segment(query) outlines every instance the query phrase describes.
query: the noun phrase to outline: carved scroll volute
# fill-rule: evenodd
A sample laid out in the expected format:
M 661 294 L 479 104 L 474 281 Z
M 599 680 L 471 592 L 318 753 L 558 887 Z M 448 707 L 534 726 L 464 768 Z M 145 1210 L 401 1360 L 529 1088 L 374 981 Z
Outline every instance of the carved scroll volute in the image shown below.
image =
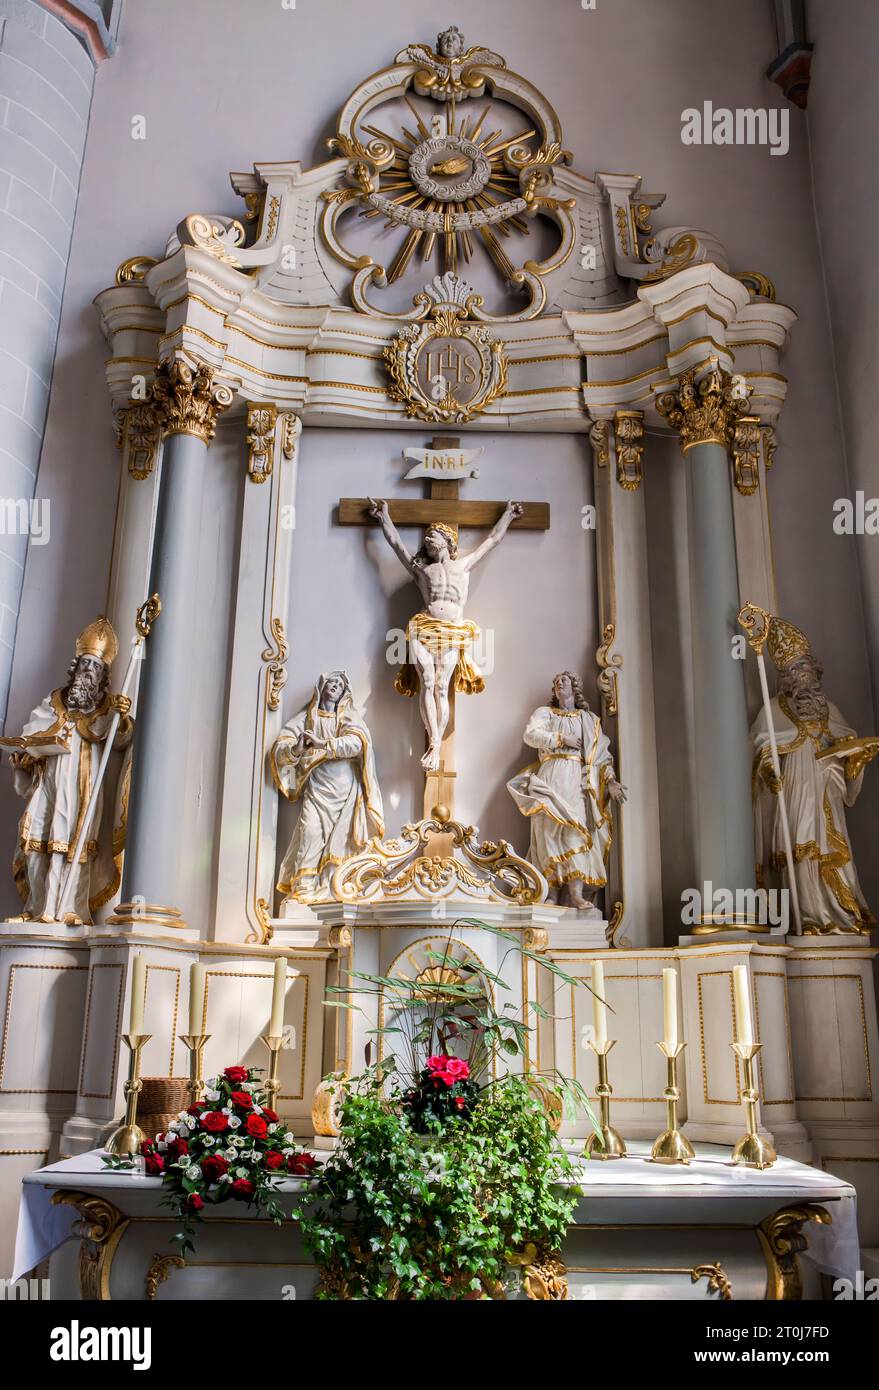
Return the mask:
M 599 669 L 597 684 L 604 701 L 604 711 L 609 718 L 618 714 L 618 672 L 623 663 L 622 655 L 610 652 L 616 638 L 616 623 L 610 622 L 604 625 L 602 642 L 596 653 L 596 659 Z

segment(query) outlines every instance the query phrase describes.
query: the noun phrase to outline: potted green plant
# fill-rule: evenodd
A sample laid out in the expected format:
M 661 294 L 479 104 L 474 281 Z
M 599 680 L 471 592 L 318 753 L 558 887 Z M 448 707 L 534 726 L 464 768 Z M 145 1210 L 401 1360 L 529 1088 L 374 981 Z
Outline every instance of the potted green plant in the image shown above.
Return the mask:
M 555 1073 L 541 1075 L 521 1067 L 532 1026 L 509 1004 L 496 1008 L 492 992 L 506 989 L 503 958 L 493 973 L 453 948 L 452 929 L 444 950 L 429 953 L 431 965 L 414 980 L 354 972 L 348 985 L 336 987 L 334 1004 L 363 1010 L 363 996 L 381 996 L 387 1021 L 373 1031 L 384 1056 L 342 1083 L 340 1137 L 298 1215 L 306 1245 L 321 1269 L 320 1298 L 434 1300 L 503 1298 L 523 1290 L 531 1297 L 564 1298 L 567 1291 L 559 1251 L 579 1194 L 576 1184 L 578 1165 L 557 1137 L 563 1113 L 581 1107 L 598 1127 L 580 1083 Z M 454 924 L 493 932 L 508 942 L 508 952 L 519 952 L 575 987 L 585 983 L 523 946 L 515 934 L 469 921 Z M 550 1018 L 537 1001 L 529 1001 L 529 1011 Z

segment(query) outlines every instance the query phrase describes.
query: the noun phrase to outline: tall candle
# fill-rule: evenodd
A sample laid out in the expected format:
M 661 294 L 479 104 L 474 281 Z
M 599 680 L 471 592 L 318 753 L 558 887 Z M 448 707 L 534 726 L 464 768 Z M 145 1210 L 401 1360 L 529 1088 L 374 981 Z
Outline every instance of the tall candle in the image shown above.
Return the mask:
M 285 957 L 278 957 L 274 963 L 274 969 L 272 1007 L 269 1028 L 269 1036 L 276 1037 L 282 1035 L 285 1003 L 287 974 L 287 961 Z
M 204 1019 L 205 984 L 205 967 L 198 962 L 192 962 L 190 969 L 189 1019 L 189 1035 L 201 1035 L 203 1031 Z
M 663 980 L 663 1012 L 664 1034 L 663 1041 L 667 1052 L 674 1052 L 678 1045 L 678 1015 L 677 1010 L 678 972 L 672 968 L 664 968 L 662 972 Z
M 591 987 L 593 995 L 593 1024 L 596 1044 L 601 1045 L 607 1040 L 607 1014 L 605 998 L 605 987 L 603 963 L 601 960 L 593 960 L 591 968 Z
M 145 958 L 140 954 L 135 954 L 132 959 L 129 1025 L 129 1035 L 139 1035 L 143 1033 L 146 977 Z
M 743 964 L 734 966 L 733 974 L 736 1035 L 736 1041 L 740 1043 L 750 1045 L 754 1042 L 752 1018 L 747 967 Z

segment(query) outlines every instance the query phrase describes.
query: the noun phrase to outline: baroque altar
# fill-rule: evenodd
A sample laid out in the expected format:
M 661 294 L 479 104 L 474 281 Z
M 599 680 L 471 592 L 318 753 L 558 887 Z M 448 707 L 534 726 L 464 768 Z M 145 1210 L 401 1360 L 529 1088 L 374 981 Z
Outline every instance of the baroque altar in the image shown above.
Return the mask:
M 584 982 L 601 960 L 617 1044 L 613 1058 L 615 1123 L 635 1145 L 658 1133 L 668 1104 L 660 1037 L 663 968 L 679 973 L 680 1122 L 694 1144 L 731 1146 L 739 1136 L 747 1073 L 728 1045 L 738 1026 L 732 971 L 745 967 L 760 1051 L 758 1125 L 788 1162 L 832 1170 L 830 1201 L 862 1196 L 862 1244 L 879 1245 L 874 1165 L 879 1161 L 879 1054 L 868 908 L 858 898 L 840 809 L 832 826 L 835 880 L 816 862 L 823 916 L 780 930 L 759 917 L 752 771 L 761 794 L 778 797 L 763 740 L 759 670 L 735 620 L 748 603 L 765 616 L 790 698 L 820 699 L 782 645 L 766 491 L 787 384 L 781 358 L 797 317 L 762 273 L 738 266 L 712 231 L 654 223 L 666 199 L 632 174 L 579 172 L 551 102 L 498 54 L 449 29 L 432 46 L 411 43 L 346 99 L 324 163 L 272 162 L 231 176 L 235 212 L 185 214 L 163 247 L 131 255 L 97 298 L 121 475 L 106 621 L 120 646 L 151 594 L 162 601 L 126 706 L 104 670 L 102 693 L 134 741 L 103 815 L 122 870 L 105 893 L 84 893 L 95 855 L 85 846 L 75 912 L 32 911 L 0 925 L 0 991 L 6 999 L 0 1089 L 3 1160 L 18 1177 L 48 1161 L 74 1164 L 100 1144 L 124 1108 L 119 1026 L 136 955 L 145 958 L 144 1074 L 184 1075 L 179 1037 L 191 964 L 205 966 L 206 1069 L 259 1061 L 277 956 L 289 963 L 278 1109 L 297 1134 L 328 1148 L 337 1130 L 324 1076 L 362 1068 L 379 1015 L 323 1007 L 325 992 L 358 972 L 416 980 L 435 969 L 436 942 L 449 940 L 488 981 L 503 967 L 502 937 L 478 932 L 476 921 L 515 935 L 530 953 L 503 984 L 514 1011 L 537 1016 L 535 1048 L 515 1063 L 526 1070 L 567 1072 L 595 1095 L 589 991 L 560 986 L 553 962 Z M 746 909 L 703 906 L 690 924 L 669 908 L 660 825 L 658 618 L 652 610 L 646 472 L 669 462 L 687 472 L 688 624 L 695 880 Z M 849 808 L 875 747 L 838 720 L 819 757 L 835 742 Z M 770 873 L 784 875 L 773 800 L 760 810 Z M 796 1184 L 748 1208 L 754 1231 L 790 1202 Z M 698 1247 L 684 1273 L 738 1256 Z M 54 862 L 51 837 L 24 836 L 24 850 Z M 565 1139 L 582 1143 L 590 1127 L 582 1117 L 563 1126 Z M 21 744 L 16 758 L 45 759 L 47 749 Z

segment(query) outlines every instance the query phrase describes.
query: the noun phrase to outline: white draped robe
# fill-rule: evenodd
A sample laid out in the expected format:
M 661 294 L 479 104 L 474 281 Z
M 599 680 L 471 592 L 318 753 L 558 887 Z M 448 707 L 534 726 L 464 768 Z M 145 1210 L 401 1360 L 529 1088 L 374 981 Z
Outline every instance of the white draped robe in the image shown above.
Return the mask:
M 15 791 L 26 800 L 13 867 L 16 884 L 24 903 L 24 913 L 33 919 L 56 918 L 61 892 L 94 782 L 112 714 L 107 697 L 91 715 L 66 710 L 60 690 L 55 690 L 32 713 L 22 733 L 27 764 L 14 769 Z M 119 889 L 131 762 L 127 756 L 122 770 L 112 762 L 98 797 L 87 840 L 79 859 L 75 888 L 67 908 L 85 921 Z M 128 750 L 134 725 L 126 715 L 120 723 L 113 749 Z M 105 789 L 111 788 L 108 802 Z
M 606 864 L 612 838 L 611 811 L 606 785 L 615 777 L 609 744 L 598 718 L 585 708 L 568 711 L 544 705 L 533 713 L 524 734 L 524 743 L 538 751 L 538 759 L 506 784 L 521 813 L 530 819 L 531 836 L 529 857 L 555 890 L 578 878 L 587 889 L 599 889 L 607 884 Z M 563 740 L 569 735 L 578 738 L 578 748 L 565 747 Z
M 772 712 L 781 763 L 803 927 L 822 932 L 863 930 L 873 922 L 855 871 L 844 810 L 853 805 L 860 791 L 866 755 L 846 748 L 820 759 L 817 755 L 831 746 L 856 737 L 835 706 L 828 702 L 827 721 L 799 719 L 784 696 L 772 699 Z M 774 880 L 786 885 L 787 871 L 780 809 L 772 766 L 765 709 L 761 711 L 751 730 L 755 751 L 753 774 L 758 882 L 769 888 Z
M 301 802 L 300 815 L 279 873 L 278 890 L 304 903 L 330 900 L 332 877 L 339 864 L 359 850 L 374 836 L 384 834 L 382 799 L 376 775 L 371 738 L 365 723 L 354 709 L 350 696 L 345 696 L 335 711 L 320 710 L 317 689 L 310 703 L 284 727 L 271 752 L 272 773 L 279 790 L 291 800 Z M 308 731 L 328 744 L 326 749 L 305 749 L 300 756 L 294 750 L 301 733 Z

